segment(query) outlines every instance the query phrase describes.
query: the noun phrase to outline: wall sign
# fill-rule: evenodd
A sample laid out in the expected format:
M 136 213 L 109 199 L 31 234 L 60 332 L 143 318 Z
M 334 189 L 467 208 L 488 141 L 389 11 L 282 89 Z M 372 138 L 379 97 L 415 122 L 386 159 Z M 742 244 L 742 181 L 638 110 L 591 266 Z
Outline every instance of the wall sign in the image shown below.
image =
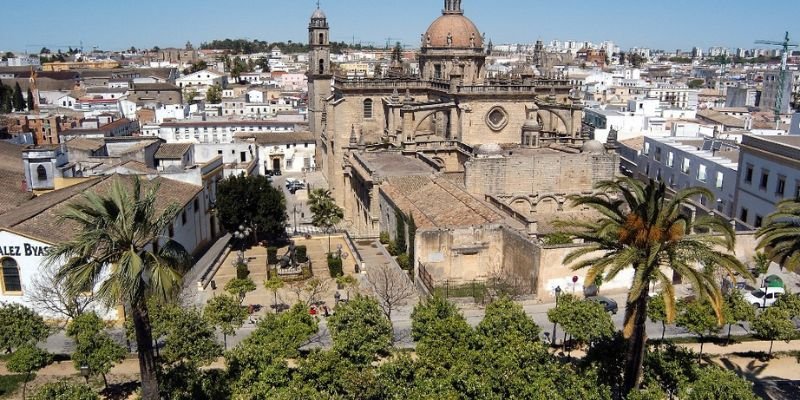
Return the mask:
M 0 245 L 0 256 L 11 257 L 28 257 L 33 256 L 42 257 L 46 255 L 49 246 L 34 245 L 29 243 L 24 243 L 20 246 L 16 245 Z

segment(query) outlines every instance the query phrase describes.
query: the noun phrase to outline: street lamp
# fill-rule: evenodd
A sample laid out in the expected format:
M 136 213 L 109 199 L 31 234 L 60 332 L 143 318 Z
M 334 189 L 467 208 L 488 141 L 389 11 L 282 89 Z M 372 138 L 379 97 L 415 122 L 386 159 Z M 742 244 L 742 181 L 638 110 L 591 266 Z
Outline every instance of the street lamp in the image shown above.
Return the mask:
M 238 294 L 238 296 L 240 304 L 242 304 L 246 294 L 244 290 L 240 290 Z
M 238 230 L 233 233 L 233 237 L 239 241 L 240 243 L 238 256 L 239 258 L 238 262 L 244 262 L 244 253 L 245 239 L 251 235 L 252 231 L 248 226 L 247 228 L 243 225 L 239 225 Z
M 296 203 L 293 207 L 294 226 L 294 231 L 293 235 L 297 236 L 297 206 Z
M 87 386 L 89 382 L 90 371 L 90 367 L 86 364 L 82 364 L 79 369 L 80 369 L 80 375 L 83 376 L 86 381 Z
M 555 306 L 558 307 L 558 302 L 562 289 L 558 285 L 555 289 Z M 553 331 L 551 338 L 552 338 L 552 345 L 555 346 L 556 344 L 556 328 L 557 322 L 554 322 Z

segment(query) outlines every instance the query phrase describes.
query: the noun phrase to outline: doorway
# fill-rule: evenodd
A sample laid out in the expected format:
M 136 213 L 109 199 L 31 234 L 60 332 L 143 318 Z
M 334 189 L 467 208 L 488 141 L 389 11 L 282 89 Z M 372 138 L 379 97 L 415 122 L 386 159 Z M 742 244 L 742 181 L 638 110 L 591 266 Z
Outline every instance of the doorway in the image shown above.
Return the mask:
M 273 158 L 272 163 L 272 167 L 273 171 L 280 171 L 281 169 L 281 163 L 279 158 Z

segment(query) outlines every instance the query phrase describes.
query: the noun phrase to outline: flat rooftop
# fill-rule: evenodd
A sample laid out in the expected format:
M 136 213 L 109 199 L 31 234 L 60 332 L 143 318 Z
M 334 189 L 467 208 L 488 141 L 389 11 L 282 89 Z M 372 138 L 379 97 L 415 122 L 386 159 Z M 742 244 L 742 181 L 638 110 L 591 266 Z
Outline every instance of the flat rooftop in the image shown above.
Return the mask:
M 415 158 L 406 157 L 399 153 L 391 152 L 379 152 L 371 153 L 370 152 L 357 154 L 363 160 L 370 172 L 375 173 L 383 177 L 393 177 L 417 175 L 428 175 L 435 171 L 429 166 L 425 163 Z

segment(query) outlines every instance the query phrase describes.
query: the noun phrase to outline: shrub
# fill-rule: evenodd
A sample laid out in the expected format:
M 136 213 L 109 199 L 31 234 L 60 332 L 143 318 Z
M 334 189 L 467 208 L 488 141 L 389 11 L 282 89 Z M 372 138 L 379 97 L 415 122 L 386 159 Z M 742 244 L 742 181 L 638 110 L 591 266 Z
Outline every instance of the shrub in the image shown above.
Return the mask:
M 390 238 L 389 233 L 384 231 L 385 232 L 380 232 L 379 239 L 380 243 L 385 245 L 390 243 Z
M 34 400 L 95 400 L 100 398 L 88 385 L 72 383 L 64 380 L 59 380 L 61 381 L 46 383 L 30 398 Z
M 307 251 L 307 247 L 303 245 L 299 246 L 296 246 L 295 251 L 295 253 L 296 261 L 300 263 L 304 263 L 308 261 Z
M 400 267 L 404 270 L 407 270 L 411 269 L 411 260 L 409 255 L 404 253 L 397 256 L 397 262 Z
M 278 263 L 277 253 L 279 248 L 275 247 L 268 247 L 267 250 L 268 264 L 269 264 L 273 265 Z
M 400 253 L 398 249 L 397 245 L 395 241 L 390 241 L 388 245 L 387 246 L 387 250 L 391 256 L 398 256 Z
M 333 256 L 329 253 L 327 260 L 329 270 L 331 278 L 335 278 L 343 275 L 342 260 Z
M 245 279 L 249 276 L 250 272 L 246 263 L 240 263 L 236 265 L 236 273 L 237 279 Z

